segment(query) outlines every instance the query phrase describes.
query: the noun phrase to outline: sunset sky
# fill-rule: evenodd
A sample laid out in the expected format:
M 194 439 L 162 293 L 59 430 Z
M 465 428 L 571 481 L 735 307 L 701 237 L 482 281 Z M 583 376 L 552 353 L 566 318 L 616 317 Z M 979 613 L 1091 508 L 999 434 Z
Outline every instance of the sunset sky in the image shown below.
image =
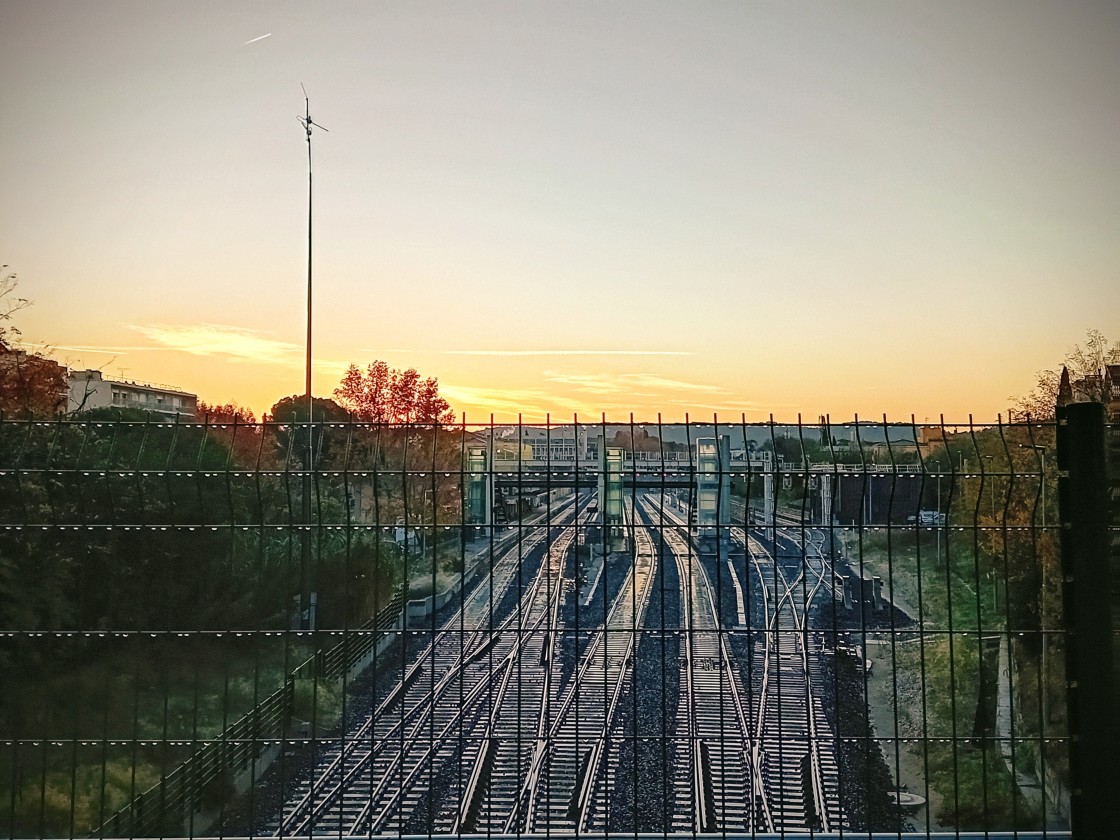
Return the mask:
M 280 397 L 303 391 L 307 184 L 301 81 L 310 93 L 312 117 L 331 131 L 315 135 L 315 394 L 330 395 L 347 364 L 381 360 L 437 377 L 454 408 L 472 419 L 584 415 L 681 417 L 817 415 L 991 420 L 1093 327 L 1120 338 L 1120 5 L 1115 2 L 634 2 L 0 2 L 0 255 L 35 304 L 15 319 L 28 344 L 48 343 L 57 361 L 119 377 L 177 385 L 210 402 L 237 401 L 261 413 Z

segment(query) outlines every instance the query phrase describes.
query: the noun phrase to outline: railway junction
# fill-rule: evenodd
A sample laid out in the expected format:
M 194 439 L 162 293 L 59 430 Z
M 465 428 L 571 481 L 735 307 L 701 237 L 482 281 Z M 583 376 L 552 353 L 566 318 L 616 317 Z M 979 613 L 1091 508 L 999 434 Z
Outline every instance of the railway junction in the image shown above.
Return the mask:
M 836 723 L 830 718 L 824 660 L 837 646 L 812 620 L 814 602 L 836 597 L 840 587 L 823 540 L 793 523 L 772 521 L 768 527 L 721 527 L 721 503 L 704 505 L 721 480 L 700 475 L 689 495 L 633 482 L 621 493 L 621 470 L 607 464 L 591 488 L 575 481 L 561 502 L 492 557 L 486 570 L 426 627 L 410 628 L 407 652 L 388 651 L 373 667 L 392 675 L 366 713 L 353 715 L 341 731 L 321 737 L 305 771 L 287 785 L 282 808 L 254 828 L 269 835 L 587 834 L 612 830 L 734 834 L 839 831 L 850 828 L 846 789 L 838 769 Z M 591 533 L 599 534 L 600 552 L 588 551 Z

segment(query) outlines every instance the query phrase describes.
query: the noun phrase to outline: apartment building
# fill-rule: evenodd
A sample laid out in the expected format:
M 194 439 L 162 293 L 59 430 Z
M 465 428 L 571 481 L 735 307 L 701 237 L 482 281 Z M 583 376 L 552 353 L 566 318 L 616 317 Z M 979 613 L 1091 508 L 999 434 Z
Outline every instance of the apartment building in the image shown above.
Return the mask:
M 197 395 L 170 386 L 132 381 L 107 379 L 98 369 L 68 371 L 68 412 L 73 412 L 105 407 L 132 408 L 144 410 L 167 417 L 193 418 L 197 410 Z

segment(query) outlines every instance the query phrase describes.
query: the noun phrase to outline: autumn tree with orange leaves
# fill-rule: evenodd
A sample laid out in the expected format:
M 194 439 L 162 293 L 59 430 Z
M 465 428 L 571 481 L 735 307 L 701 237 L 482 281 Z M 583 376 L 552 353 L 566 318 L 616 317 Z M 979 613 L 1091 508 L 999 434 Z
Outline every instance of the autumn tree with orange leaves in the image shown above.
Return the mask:
M 438 382 L 434 377 L 424 378 L 413 368 L 400 371 L 379 360 L 368 364 L 364 370 L 355 365 L 350 366 L 334 394 L 339 404 L 350 412 L 358 426 L 347 450 L 356 462 L 379 470 L 376 488 L 369 486 L 368 501 L 376 497 L 379 516 L 393 522 L 399 519 L 418 524 L 461 520 L 461 500 L 458 474 L 462 465 L 462 431 L 451 427 L 456 418 L 447 401 L 439 394 Z
M 334 393 L 340 404 L 352 413 L 355 419 L 368 423 L 447 425 L 455 422 L 455 415 L 447 401 L 439 394 L 437 378 L 431 377 L 422 380 L 415 368 L 404 370 L 389 367 L 386 362 L 378 360 L 369 364 L 363 372 L 357 365 L 350 365 L 339 386 Z

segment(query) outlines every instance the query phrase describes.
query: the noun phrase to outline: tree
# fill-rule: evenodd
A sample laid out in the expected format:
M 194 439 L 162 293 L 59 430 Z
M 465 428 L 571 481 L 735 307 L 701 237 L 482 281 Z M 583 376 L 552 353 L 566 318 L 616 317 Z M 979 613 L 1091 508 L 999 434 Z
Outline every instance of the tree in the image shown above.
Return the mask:
M 1054 416 L 1062 374 L 1060 367 L 1066 368 L 1074 388 L 1082 391 L 1082 396 L 1100 401 L 1099 382 L 1096 378 L 1102 376 L 1106 365 L 1120 363 L 1120 341 L 1109 341 L 1100 330 L 1088 329 L 1085 344 L 1077 344 L 1067 352 L 1062 365 L 1057 369 L 1049 369 L 1036 372 L 1036 385 L 1028 394 L 1013 399 L 1015 410 L 1037 419 L 1048 419 Z M 1088 383 L 1098 382 L 1096 389 Z
M 10 321 L 13 313 L 29 306 L 31 302 L 24 298 L 18 298 L 14 296 L 15 289 L 18 284 L 18 276 L 13 272 L 8 272 L 9 265 L 0 266 L 0 349 L 7 349 L 10 345 L 9 335 L 19 336 L 19 330 L 4 323 Z
M 258 463 L 261 453 L 261 426 L 257 424 L 254 412 L 235 403 L 212 405 L 200 400 L 197 409 L 197 416 L 207 424 L 210 435 L 223 441 L 230 451 L 234 463 L 244 467 L 253 467 Z
M 43 356 L 0 345 L 0 416 L 22 419 L 53 417 L 64 411 L 67 396 L 67 382 L 64 368 L 56 362 Z
M 274 435 L 279 456 L 283 459 L 290 458 L 296 463 L 302 463 L 307 441 L 306 428 L 301 433 L 297 428 L 295 436 L 290 435 L 293 426 L 307 425 L 307 397 L 302 395 L 293 395 L 279 400 L 262 419 L 265 424 L 275 424 L 268 429 Z M 345 434 L 332 434 L 328 424 L 348 423 L 351 419 L 347 410 L 331 399 L 314 397 L 312 408 L 312 450 L 315 455 L 315 462 L 320 465 L 328 464 L 334 453 L 336 439 L 345 440 Z
M 435 377 L 422 378 L 414 368 L 396 369 L 377 359 L 363 369 L 351 364 L 334 394 L 360 424 L 353 427 L 348 449 L 349 463 L 360 465 L 359 475 L 351 478 L 355 493 L 365 500 L 356 506 L 356 514 L 385 522 L 401 521 L 413 526 L 462 521 L 461 472 L 463 464 L 464 430 L 452 428 L 456 416 L 440 393 Z
M 414 368 L 403 370 L 391 368 L 383 361 L 378 360 L 369 364 L 364 371 L 351 364 L 334 394 L 357 420 L 368 423 L 447 425 L 455 422 L 455 415 L 447 401 L 439 394 L 437 378 L 422 379 Z
M 225 470 L 231 457 L 225 443 L 203 426 L 163 423 L 136 408 L 104 407 L 87 411 L 81 418 L 48 424 L 0 424 L 0 465 L 9 470 L 18 456 L 42 468 L 0 483 L 0 521 L 46 526 L 0 532 L 0 626 L 30 629 L 252 626 L 253 621 L 287 604 L 286 592 L 280 598 L 258 595 L 260 553 L 241 547 L 261 536 L 227 526 L 261 520 L 258 511 L 273 510 L 284 495 L 258 483 L 234 482 Z M 0 672 L 6 665 L 0 654 Z
M 30 305 L 27 299 L 13 297 L 19 278 L 13 273 L 3 273 L 7 268 L 6 264 L 0 271 L 0 416 L 23 419 L 53 417 L 66 409 L 67 383 L 64 367 L 42 355 L 29 353 L 12 345 L 11 341 L 19 336 L 19 330 L 8 323 L 14 313 Z
M 251 424 L 256 422 L 254 413 L 249 409 L 241 406 L 234 402 L 222 404 L 210 404 L 200 400 L 197 409 L 197 415 L 212 424 L 226 424 L 230 423 Z

